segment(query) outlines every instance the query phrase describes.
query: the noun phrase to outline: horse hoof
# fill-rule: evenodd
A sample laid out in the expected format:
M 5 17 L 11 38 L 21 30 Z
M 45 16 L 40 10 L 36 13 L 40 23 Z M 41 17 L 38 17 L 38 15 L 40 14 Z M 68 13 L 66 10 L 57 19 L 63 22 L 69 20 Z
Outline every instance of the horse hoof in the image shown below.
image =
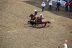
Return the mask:
M 36 27 L 35 23 L 33 26 Z

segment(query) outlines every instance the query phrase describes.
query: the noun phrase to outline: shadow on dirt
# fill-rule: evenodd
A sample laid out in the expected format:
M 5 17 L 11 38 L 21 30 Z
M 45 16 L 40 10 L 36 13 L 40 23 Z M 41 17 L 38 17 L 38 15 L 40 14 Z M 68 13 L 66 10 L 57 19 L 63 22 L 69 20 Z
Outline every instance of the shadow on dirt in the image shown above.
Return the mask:
M 48 28 L 50 26 L 28 26 L 30 27 L 39 29 L 44 28 Z

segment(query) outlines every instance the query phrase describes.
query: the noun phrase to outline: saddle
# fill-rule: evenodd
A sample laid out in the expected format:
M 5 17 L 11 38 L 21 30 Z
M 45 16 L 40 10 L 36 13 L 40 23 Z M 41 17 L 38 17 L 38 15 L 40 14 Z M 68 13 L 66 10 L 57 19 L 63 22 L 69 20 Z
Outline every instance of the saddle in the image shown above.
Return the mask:
M 40 17 L 36 17 L 38 18 L 34 21 L 38 24 L 41 24 L 42 23 L 40 19 Z

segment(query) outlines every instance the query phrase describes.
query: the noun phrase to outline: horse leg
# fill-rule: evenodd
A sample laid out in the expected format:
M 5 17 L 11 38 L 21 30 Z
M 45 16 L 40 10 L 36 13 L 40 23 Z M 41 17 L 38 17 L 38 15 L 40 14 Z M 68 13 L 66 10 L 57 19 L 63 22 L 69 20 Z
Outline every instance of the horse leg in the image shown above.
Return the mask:
M 38 27 L 38 24 L 37 25 Z
M 44 26 L 45 28 L 46 24 L 46 22 Z
M 47 26 L 45 25 L 49 22 L 44 22 L 45 26 Z

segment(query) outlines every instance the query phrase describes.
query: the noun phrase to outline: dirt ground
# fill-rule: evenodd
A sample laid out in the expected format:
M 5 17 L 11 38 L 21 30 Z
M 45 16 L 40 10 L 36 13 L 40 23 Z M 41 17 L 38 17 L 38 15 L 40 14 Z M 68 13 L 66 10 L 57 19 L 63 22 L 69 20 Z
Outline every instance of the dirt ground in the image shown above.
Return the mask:
M 31 5 L 31 3 L 27 2 L 19 1 L 3 0 L 1 1 L 0 2 L 0 48 L 57 48 L 57 46 L 61 46 L 59 47 L 63 48 L 64 40 L 67 39 L 68 41 L 68 48 L 72 48 L 72 13 L 68 12 L 69 13 L 65 12 L 64 11 L 64 10 L 59 11 L 61 12 L 54 11 L 56 10 L 51 11 L 47 11 L 47 10 L 43 12 L 41 12 L 41 9 L 39 6 Z M 27 23 L 30 18 L 29 17 L 29 16 L 32 12 L 33 14 L 35 9 L 39 10 L 38 11 L 38 15 L 41 13 L 43 14 L 45 19 L 50 21 L 51 23 L 52 24 L 47 24 L 47 26 L 43 28 L 37 27 L 38 28 L 33 28 L 31 25 Z

